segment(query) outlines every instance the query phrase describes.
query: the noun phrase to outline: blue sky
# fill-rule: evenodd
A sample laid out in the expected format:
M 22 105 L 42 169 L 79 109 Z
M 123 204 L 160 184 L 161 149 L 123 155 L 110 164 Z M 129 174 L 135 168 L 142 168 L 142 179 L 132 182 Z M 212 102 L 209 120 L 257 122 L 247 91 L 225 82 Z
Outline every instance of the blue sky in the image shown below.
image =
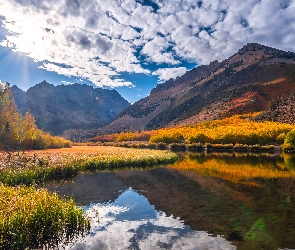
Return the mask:
M 0 0 L 0 80 L 14 84 L 25 90 L 44 80 L 56 85 L 61 84 L 85 83 L 104 88 L 114 88 L 126 99 L 132 103 L 148 95 L 153 87 L 169 79 L 181 75 L 197 65 L 208 64 L 212 61 L 226 59 L 247 43 L 254 42 L 289 51 L 295 51 L 295 0 L 209 0 L 203 1 L 187 0 L 61 0 Z

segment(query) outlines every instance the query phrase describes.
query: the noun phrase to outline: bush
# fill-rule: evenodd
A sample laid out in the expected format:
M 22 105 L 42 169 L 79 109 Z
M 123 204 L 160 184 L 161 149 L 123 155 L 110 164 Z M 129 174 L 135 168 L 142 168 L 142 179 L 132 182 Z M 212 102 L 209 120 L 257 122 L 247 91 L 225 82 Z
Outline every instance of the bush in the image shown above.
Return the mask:
M 249 145 L 249 149 L 251 152 L 255 152 L 259 151 L 261 146 L 258 144 L 254 144 L 256 145 Z
M 233 148 L 235 152 L 236 151 L 248 151 L 248 147 L 249 149 L 248 145 L 244 144 L 242 144 L 236 143 Z
M 290 144 L 291 146 L 295 146 L 295 129 L 291 130 L 290 132 L 288 132 L 284 141 L 284 144 Z
M 197 142 L 203 143 L 211 141 L 211 139 L 203 134 L 201 133 L 200 133 L 189 137 L 187 140 L 188 143 L 199 143 Z
M 286 135 L 284 132 L 280 134 L 276 137 L 276 142 L 280 144 L 283 144 L 286 137 Z
M 157 144 L 157 148 L 160 149 L 166 149 L 167 147 L 166 143 L 163 143 L 161 142 Z
M 185 150 L 186 149 L 186 145 L 183 143 L 173 143 L 169 145 L 169 148 L 172 150 Z
M 168 130 L 159 130 L 151 136 L 149 142 L 154 143 L 177 143 L 181 142 L 183 138 L 182 137 L 180 133 L 176 132 L 169 132 L 167 133 Z
M 151 149 L 155 149 L 157 146 L 157 144 L 155 143 L 148 143 L 147 146 L 147 148 Z
M 283 144 L 282 147 L 283 152 L 290 153 L 294 153 L 295 151 L 295 146 L 294 146 L 290 144 Z
M 212 150 L 216 150 L 218 151 L 220 150 L 229 151 L 233 150 L 233 144 L 212 144 L 209 143 L 205 144 L 205 145 L 208 151 Z
M 273 145 L 267 145 L 265 146 L 261 146 L 260 149 L 262 151 L 274 151 L 275 150 L 275 146 Z
M 205 148 L 203 144 L 199 143 L 191 143 L 193 144 L 188 144 L 188 145 L 187 147 L 189 151 L 204 151 Z

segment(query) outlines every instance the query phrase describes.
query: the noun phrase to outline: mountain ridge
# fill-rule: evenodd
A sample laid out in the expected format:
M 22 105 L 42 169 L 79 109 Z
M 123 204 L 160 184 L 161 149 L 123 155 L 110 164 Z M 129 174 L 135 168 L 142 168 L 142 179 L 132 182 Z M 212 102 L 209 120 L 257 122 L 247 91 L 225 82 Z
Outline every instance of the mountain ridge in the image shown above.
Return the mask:
M 97 88 L 85 84 L 59 85 L 55 86 L 49 83 L 44 80 L 44 81 L 30 88 L 26 91 L 21 90 L 15 85 L 10 88 L 12 92 L 19 112 L 23 114 L 29 110 L 34 116 L 38 127 L 55 135 L 61 135 L 65 129 L 89 129 L 101 127 L 109 122 L 113 119 L 124 109 L 130 105 L 116 90 L 112 90 Z
M 100 133 L 112 133 L 120 131 L 132 131 L 156 129 L 169 126 L 187 125 L 207 120 L 220 119 L 235 114 L 241 114 L 266 110 L 272 99 L 295 90 L 295 53 L 281 50 L 255 43 L 249 43 L 244 46 L 233 55 L 221 62 L 214 61 L 208 65 L 199 66 L 187 72 L 182 76 L 170 80 L 157 86 L 151 91 L 150 95 L 138 101 L 119 114 L 118 118 L 101 129 L 99 129 Z

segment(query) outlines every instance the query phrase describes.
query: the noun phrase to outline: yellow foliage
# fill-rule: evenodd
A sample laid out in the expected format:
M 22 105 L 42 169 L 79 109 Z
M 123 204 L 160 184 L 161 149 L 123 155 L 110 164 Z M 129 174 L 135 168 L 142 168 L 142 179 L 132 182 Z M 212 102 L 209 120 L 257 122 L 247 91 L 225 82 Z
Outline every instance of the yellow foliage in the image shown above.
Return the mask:
M 44 149 L 50 147 L 54 148 L 57 147 L 70 147 L 70 141 L 64 139 L 59 137 L 54 137 L 47 133 L 37 128 L 33 115 L 27 112 L 24 117 L 18 112 L 14 103 L 13 97 L 8 85 L 2 86 L 1 84 L 0 89 L 0 149 L 11 150 L 18 149 Z
M 206 142 L 213 143 L 238 143 L 251 145 L 256 144 L 264 144 L 276 142 L 281 143 L 285 133 L 286 134 L 295 127 L 293 125 L 274 122 L 257 122 L 249 120 L 247 116 L 235 116 L 221 120 L 209 121 L 200 123 L 193 126 L 178 127 L 166 129 L 155 130 L 150 139 L 150 142 L 165 142 L 169 143 L 174 142 L 179 142 L 183 137 L 186 143 Z

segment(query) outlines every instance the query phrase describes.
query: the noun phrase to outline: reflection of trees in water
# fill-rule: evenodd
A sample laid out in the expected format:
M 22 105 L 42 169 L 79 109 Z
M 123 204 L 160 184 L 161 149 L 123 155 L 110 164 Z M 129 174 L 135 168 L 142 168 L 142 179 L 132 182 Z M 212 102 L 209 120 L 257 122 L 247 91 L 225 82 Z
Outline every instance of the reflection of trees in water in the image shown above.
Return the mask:
M 184 160 L 168 168 L 158 168 L 143 171 L 131 170 L 103 173 L 97 173 L 90 175 L 77 176 L 77 182 L 59 188 L 59 194 L 78 192 L 74 197 L 80 200 L 81 204 L 87 204 L 93 199 L 102 202 L 116 199 L 120 194 L 119 190 L 123 190 L 130 186 L 135 190 L 144 190 L 143 194 L 156 209 L 174 217 L 178 217 L 194 230 L 205 231 L 214 235 L 223 235 L 227 240 L 232 241 L 240 249 L 273 249 L 294 248 L 295 222 L 295 178 L 270 178 L 264 175 L 253 178 L 247 176 L 242 179 L 238 176 L 237 181 L 231 181 L 230 175 L 215 175 L 207 169 L 207 174 L 191 167 L 195 165 L 199 166 L 211 163 L 223 168 L 239 170 L 245 166 L 253 170 L 265 171 L 260 173 L 277 172 L 288 175 L 290 168 L 285 162 L 288 157 L 250 155 L 244 154 L 224 154 L 217 153 L 205 155 L 196 153 L 184 156 Z
M 287 168 L 291 170 L 294 170 L 295 172 L 295 155 L 293 154 L 294 155 L 290 154 L 284 154 L 284 162 Z
M 252 154 L 218 153 L 216 154 L 205 154 L 199 155 L 193 154 L 189 154 L 181 161 L 170 167 L 172 168 L 186 170 L 195 170 L 202 174 L 214 177 L 218 177 L 235 182 L 246 182 L 255 184 L 255 178 L 291 178 L 295 177 L 295 169 L 291 165 L 295 159 L 288 160 L 288 155 L 284 155 L 284 158 L 274 155 L 270 156 L 256 155 Z M 286 161 L 289 161 L 288 164 L 285 164 Z

